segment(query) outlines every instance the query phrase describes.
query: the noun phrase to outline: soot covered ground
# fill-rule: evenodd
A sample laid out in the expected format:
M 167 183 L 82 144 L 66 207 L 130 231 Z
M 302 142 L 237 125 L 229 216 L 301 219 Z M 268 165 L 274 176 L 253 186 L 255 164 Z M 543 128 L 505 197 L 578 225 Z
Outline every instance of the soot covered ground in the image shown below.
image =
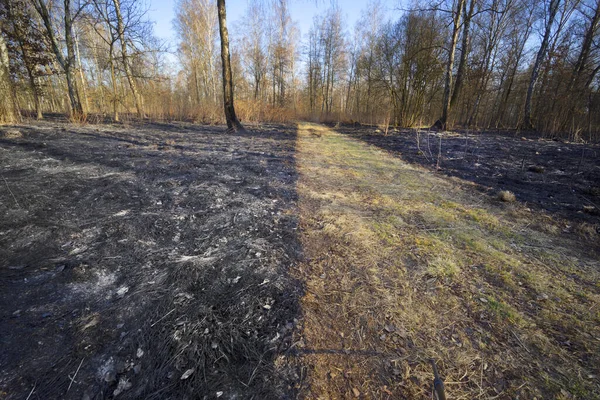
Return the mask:
M 294 151 L 297 130 L 281 126 L 255 127 L 246 135 L 226 135 L 224 127 L 201 127 L 188 124 L 169 124 L 77 126 L 50 121 L 0 129 L 0 399 L 113 398 L 285 398 L 293 392 L 294 369 L 286 367 L 281 354 L 289 345 L 296 322 L 301 286 L 286 273 L 300 255 L 297 233 Z

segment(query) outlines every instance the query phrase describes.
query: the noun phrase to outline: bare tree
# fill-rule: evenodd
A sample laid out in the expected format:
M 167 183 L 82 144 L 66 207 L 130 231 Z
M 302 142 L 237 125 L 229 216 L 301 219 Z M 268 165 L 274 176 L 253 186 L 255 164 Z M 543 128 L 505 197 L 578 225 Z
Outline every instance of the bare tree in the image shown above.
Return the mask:
M 121 51 L 123 66 L 130 88 L 134 98 L 134 102 L 137 112 L 139 118 L 145 118 L 142 102 L 131 68 L 128 50 L 128 45 L 125 36 L 125 28 L 121 11 L 121 4 L 120 0 L 113 0 L 117 22 L 117 33 L 121 46 Z
M 7 46 L 3 35 L 0 31 L 0 123 L 13 123 L 17 121 L 19 116 L 15 104 L 12 83 L 10 77 L 10 66 Z
M 74 41 L 73 36 L 73 24 L 84 8 L 87 4 L 87 2 L 80 3 L 79 0 L 75 6 L 75 10 L 72 10 L 72 4 L 71 0 L 63 0 L 63 9 L 61 10 L 63 15 L 63 24 L 66 53 L 66 58 L 63 54 L 57 36 L 58 28 L 54 26 L 48 5 L 53 3 L 46 0 L 31 0 L 33 5 L 42 21 L 44 25 L 54 53 L 59 64 L 65 74 L 66 78 L 72 116 L 77 119 L 84 115 L 83 108 L 81 103 L 74 73 L 76 68 Z
M 574 87 L 578 88 L 585 70 L 587 67 L 592 49 L 592 45 L 595 37 L 598 33 L 600 29 L 600 0 L 596 0 L 595 4 L 583 4 L 585 10 L 581 12 L 588 21 L 586 21 L 587 28 L 585 32 L 583 41 L 581 45 L 581 49 L 573 70 L 569 85 L 569 90 Z M 591 16 L 588 16 L 586 11 L 591 12 Z
M 37 119 L 42 119 L 42 104 L 43 88 L 40 79 L 46 75 L 45 67 L 52 65 L 53 57 L 45 36 L 40 28 L 38 21 L 32 14 L 32 10 L 28 2 L 24 0 L 0 0 L 0 18 L 5 20 L 2 29 L 7 38 L 7 45 L 11 62 L 11 71 L 17 79 L 23 78 L 27 83 L 32 96 Z
M 524 117 L 522 125 L 522 128 L 529 130 L 533 129 L 532 115 L 532 101 L 534 90 L 538 80 L 540 69 L 545 58 L 555 20 L 562 0 L 550 0 L 544 2 L 545 11 L 547 11 L 544 20 L 544 34 L 533 65 L 529 81 L 524 108 Z
M 347 37 L 340 7 L 333 6 L 316 17 L 305 42 L 303 83 L 297 78 L 298 54 L 298 32 L 286 0 L 250 0 L 245 18 L 232 33 L 230 45 L 226 21 L 225 0 L 218 0 L 216 8 L 211 0 L 177 0 L 174 25 L 180 40 L 178 51 L 180 71 L 158 67 L 164 63 L 143 9 L 136 0 L 0 0 L 0 16 L 9 62 L 3 92 L 9 93 L 7 83 L 11 86 L 16 109 L 32 111 L 71 109 L 72 114 L 111 112 L 116 121 L 124 108 L 154 118 L 193 118 L 205 122 L 216 122 L 225 113 L 229 132 L 243 129 L 237 116 L 267 120 L 283 119 L 297 114 L 331 120 L 349 120 L 409 126 L 437 125 L 443 128 L 455 121 L 468 126 L 535 127 L 548 134 L 567 133 L 578 139 L 584 129 L 592 136 L 600 127 L 598 80 L 600 69 L 600 0 L 439 0 L 416 0 L 414 7 L 394 20 L 378 0 L 371 0 L 356 27 L 352 42 Z M 1 5 L 13 5 L 6 17 Z M 219 80 L 223 86 L 223 106 L 220 101 Z M 45 48 L 47 62 L 39 59 Z M 539 30 L 539 39 L 531 36 Z
M 263 5 L 260 0 L 252 0 L 248 5 L 247 14 L 244 20 L 245 32 L 243 40 L 243 50 L 248 70 L 252 80 L 253 92 L 253 97 L 254 101 L 259 101 L 260 94 L 263 89 L 267 61 L 265 45 L 265 28 L 263 22 L 266 18 Z
M 115 49 L 117 42 L 119 39 L 116 29 L 111 21 L 111 11 L 109 7 L 109 2 L 96 0 L 94 3 L 96 17 L 93 22 L 93 27 L 97 35 L 108 47 L 106 54 L 107 63 L 109 70 L 112 96 L 113 120 L 117 123 L 119 120 L 119 116 L 118 105 L 119 101 L 118 86 L 116 71 Z
M 467 67 L 467 60 L 469 51 L 471 36 L 471 21 L 473 17 L 478 0 L 468 0 L 468 6 L 465 6 L 463 10 L 464 14 L 463 21 L 461 47 L 461 54 L 460 58 L 453 91 L 450 102 L 450 106 L 452 109 L 455 105 L 459 96 L 465 76 Z
M 229 47 L 229 36 L 227 27 L 226 12 L 226 7 L 225 0 L 217 0 L 219 27 L 221 42 L 222 77 L 223 83 L 224 110 L 229 133 L 230 132 L 244 132 L 245 129 L 237 118 L 234 105 L 234 99 L 233 80 Z
M 456 49 L 457 44 L 460 31 L 460 22 L 466 0 L 457 0 L 455 6 L 451 9 L 452 21 L 452 34 L 448 49 L 448 60 L 446 66 L 446 70 L 442 108 L 442 115 L 436 124 L 442 129 L 446 129 L 450 110 L 451 93 L 453 82 L 453 72 Z
M 184 68 L 185 74 L 189 82 L 190 91 L 195 94 L 197 107 L 208 105 L 212 107 L 216 106 L 218 93 L 217 88 L 217 44 L 218 28 L 217 11 L 211 0 L 180 0 L 176 7 L 176 17 L 174 21 L 175 28 L 180 40 L 179 49 L 179 58 Z
M 510 22 L 509 18 L 511 14 L 510 12 L 515 0 L 491 0 L 485 3 L 486 12 L 482 14 L 483 17 L 479 23 L 479 29 L 482 33 L 479 43 L 479 53 L 477 58 L 481 61 L 477 63 L 478 75 L 475 84 L 475 99 L 467 119 L 467 125 L 470 126 L 477 123 L 477 119 L 484 96 L 487 92 L 490 81 L 497 62 L 500 41 L 504 36 Z
M 502 40 L 503 49 L 500 58 L 500 75 L 497 96 L 492 114 L 493 126 L 508 125 L 513 121 L 517 122 L 521 107 L 515 107 L 515 103 L 511 104 L 510 100 L 515 88 L 515 83 L 518 78 L 519 69 L 521 62 L 525 55 L 525 46 L 531 34 L 535 17 L 535 7 L 529 2 L 525 0 L 517 3 L 511 10 L 509 19 L 513 21 Z M 513 111 L 506 120 L 506 114 L 509 106 Z

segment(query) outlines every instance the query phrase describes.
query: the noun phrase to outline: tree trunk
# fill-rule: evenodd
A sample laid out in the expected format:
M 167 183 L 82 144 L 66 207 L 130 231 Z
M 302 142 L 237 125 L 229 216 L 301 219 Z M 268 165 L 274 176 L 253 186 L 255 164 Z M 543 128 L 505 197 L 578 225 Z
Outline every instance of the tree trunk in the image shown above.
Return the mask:
M 70 0 L 64 0 L 64 33 L 67 52 L 67 58 L 65 59 L 55 36 L 55 32 L 47 6 L 43 0 L 36 0 L 33 2 L 36 10 L 43 22 L 54 53 L 59 64 L 65 73 L 67 83 L 68 95 L 70 101 L 72 117 L 76 119 L 83 117 L 83 111 L 76 85 L 76 80 L 73 73 L 73 68 L 75 64 L 75 56 L 73 40 L 71 5 Z
M 81 87 L 84 101 L 85 105 L 85 109 L 86 113 L 89 112 L 89 104 L 87 92 L 87 85 L 83 71 L 83 66 L 81 62 L 79 47 L 79 43 L 77 35 L 74 35 L 76 57 L 79 75 L 80 75 Z
M 453 17 L 454 22 L 453 25 L 453 32 L 450 45 L 449 53 L 449 57 L 446 70 L 443 103 L 442 116 L 436 125 L 445 130 L 447 127 L 448 118 L 450 110 L 450 99 L 452 88 L 452 75 L 454 64 L 456 49 L 460 27 L 460 20 L 464 5 L 465 5 L 465 0 L 459 0 L 458 3 L 456 13 Z
M 467 10 L 466 6 L 464 10 L 463 32 L 461 54 L 453 92 L 450 101 L 450 108 L 454 107 L 458 98 L 464 79 L 468 54 L 468 50 L 470 43 L 470 24 L 473 16 L 476 0 L 470 0 L 470 4 Z
M 8 12 L 7 17 L 13 21 L 13 27 L 23 60 L 23 64 L 26 70 L 30 88 L 34 101 L 36 117 L 39 120 L 43 119 L 41 107 L 40 91 L 32 65 L 33 65 L 30 59 L 24 43 L 24 34 L 14 15 L 12 8 L 13 5 L 10 1 L 7 3 L 8 7 Z
M 125 39 L 124 29 L 124 25 L 120 7 L 120 0 L 113 0 L 117 19 L 117 32 L 121 46 L 121 52 L 124 69 L 130 88 L 134 98 L 134 102 L 136 109 L 139 118 L 145 118 L 145 116 L 140 96 L 130 67 L 127 47 L 127 43 Z
M 346 101 L 344 111 L 347 117 L 349 115 L 350 107 L 351 102 L 350 101 L 351 88 L 354 77 L 354 73 L 355 63 L 354 59 L 352 59 L 351 64 L 351 70 L 350 68 L 348 83 L 346 95 Z
M 229 40 L 226 19 L 226 9 L 225 0 L 217 0 L 219 23 L 219 27 L 221 42 L 221 54 L 222 64 L 223 86 L 224 110 L 228 128 L 228 132 L 245 132 L 244 128 L 237 118 L 234 105 L 233 81 L 229 48 Z
M 100 113 L 104 116 L 106 111 L 105 104 L 105 93 L 104 89 L 101 69 L 98 56 L 98 47 L 94 45 L 93 50 L 93 57 L 95 65 L 95 74 L 97 89 L 99 93 L 99 103 Z
M 528 16 L 525 32 L 513 43 L 513 47 L 516 51 L 514 61 L 508 73 L 507 84 L 501 96 L 495 123 L 497 128 L 500 124 L 507 125 L 506 121 L 504 121 L 506 111 L 517 73 L 522 58 L 524 54 L 525 45 L 532 31 L 534 15 L 533 9 Z M 507 65 L 511 65 L 510 61 Z M 518 119 L 515 123 L 518 124 Z M 510 59 L 512 60 L 512 54 Z
M 13 94 L 12 81 L 11 83 L 9 68 L 9 59 L 8 50 L 4 38 L 0 33 L 0 123 L 15 123 L 20 119 L 16 109 Z
M 113 93 L 112 95 L 113 111 L 113 118 L 115 122 L 119 122 L 118 103 L 117 85 L 115 71 L 112 45 L 111 44 L 110 49 L 109 61 L 111 76 L 112 89 Z
M 586 32 L 578 59 L 573 71 L 569 86 L 569 90 L 575 87 L 579 86 L 581 76 L 587 64 L 589 57 L 595 33 L 598 29 L 600 22 L 600 0 L 597 0 L 594 14 L 590 22 L 590 25 Z
M 24 61 L 24 65 L 26 69 L 28 77 L 30 89 L 32 92 L 36 114 L 36 119 L 40 120 L 44 118 L 43 117 L 41 106 L 40 91 L 38 86 L 36 82 L 36 78 L 34 72 L 31 67 L 31 65 L 28 61 Z M 23 43 L 19 35 L 19 45 L 21 49 L 22 56 L 25 58 L 26 56 Z
M 75 56 L 73 36 L 72 19 L 70 5 L 70 0 L 64 0 L 64 12 L 65 40 L 67 51 L 67 59 L 65 63 L 65 70 L 67 82 L 69 97 L 71 104 L 72 112 L 72 116 L 74 119 L 78 119 L 84 116 L 83 108 L 80 99 L 75 76 L 73 69 L 75 65 Z M 60 52 L 60 51 L 57 46 L 57 51 Z
M 198 68 L 195 61 L 192 62 L 193 75 L 195 91 L 196 93 L 197 105 L 200 106 L 202 102 L 202 98 L 200 82 L 198 78 Z
M 36 120 L 42 120 L 43 118 L 40 95 L 38 87 L 36 83 L 36 79 L 32 72 L 28 67 L 28 76 L 32 93 L 34 100 L 36 115 Z
M 587 66 L 593 40 L 600 23 L 600 0 L 597 0 L 593 16 L 590 21 L 590 26 L 586 31 L 581 50 L 576 64 L 573 70 L 572 75 L 567 90 L 575 96 L 582 93 L 587 90 L 593 79 L 595 72 L 592 73 L 590 78 L 587 79 L 586 82 L 582 82 L 583 74 Z M 573 97 L 571 104 L 570 114 L 574 113 L 578 105 L 579 99 Z
M 524 119 L 522 125 L 522 129 L 530 130 L 534 128 L 532 121 L 532 102 L 533 94 L 539 75 L 540 69 L 546 54 L 553 25 L 561 0 L 551 0 L 549 7 L 549 14 L 542 42 L 538 51 L 532 71 L 526 97 L 524 109 Z
M 71 18 L 71 0 L 64 0 L 65 10 L 65 42 L 67 46 L 67 59 L 65 65 L 65 73 L 67 77 L 67 85 L 69 93 L 69 99 L 71 102 L 71 108 L 73 111 L 73 117 L 76 119 L 84 115 L 83 110 L 79 96 L 79 92 L 77 89 L 77 81 L 73 72 L 73 69 L 75 65 L 75 49 L 73 41 L 73 21 Z M 59 51 L 57 45 L 57 51 Z

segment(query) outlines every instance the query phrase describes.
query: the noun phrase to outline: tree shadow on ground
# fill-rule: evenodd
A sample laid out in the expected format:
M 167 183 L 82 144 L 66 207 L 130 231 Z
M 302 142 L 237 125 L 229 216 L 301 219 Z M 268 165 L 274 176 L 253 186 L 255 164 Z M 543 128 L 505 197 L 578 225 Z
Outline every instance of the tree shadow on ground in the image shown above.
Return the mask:
M 443 174 L 475 183 L 478 189 L 492 196 L 497 196 L 499 191 L 506 190 L 513 192 L 518 200 L 530 207 L 543 210 L 572 222 L 584 222 L 594 225 L 600 225 L 600 145 L 571 143 L 517 136 L 513 133 L 490 132 L 476 133 L 465 131 L 451 134 L 429 131 L 404 130 L 385 135 L 375 127 L 338 127 L 337 132 L 353 137 L 402 157 L 407 162 L 425 167 Z
M 132 127 L 114 126 L 74 126 L 51 121 L 18 126 L 20 137 L 0 138 L 0 169 L 6 190 L 0 191 L 0 341 L 0 389 L 10 398 L 49 399 L 58 398 L 203 398 L 223 393 L 224 398 L 291 398 L 295 371 L 281 363 L 279 357 L 290 344 L 298 316 L 302 286 L 287 273 L 302 253 L 297 234 L 295 148 L 297 131 L 291 127 L 271 126 L 257 128 L 244 135 L 225 135 L 223 127 L 204 127 L 187 124 L 145 124 Z

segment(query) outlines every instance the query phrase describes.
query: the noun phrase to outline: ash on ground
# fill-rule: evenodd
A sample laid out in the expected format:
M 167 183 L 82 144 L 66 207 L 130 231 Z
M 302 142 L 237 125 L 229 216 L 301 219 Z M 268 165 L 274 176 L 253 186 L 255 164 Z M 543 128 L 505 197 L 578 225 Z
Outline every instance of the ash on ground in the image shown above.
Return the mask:
M 281 355 L 289 346 L 298 315 L 301 286 L 286 273 L 301 255 L 297 237 L 295 150 L 296 128 L 280 126 L 251 127 L 247 135 L 224 135 L 225 128 L 178 124 L 77 126 L 52 122 L 40 122 L 9 128 L 21 134 L 0 136 L 0 397 L 8 399 L 103 398 L 188 399 L 205 398 L 291 398 L 295 371 L 283 363 Z

